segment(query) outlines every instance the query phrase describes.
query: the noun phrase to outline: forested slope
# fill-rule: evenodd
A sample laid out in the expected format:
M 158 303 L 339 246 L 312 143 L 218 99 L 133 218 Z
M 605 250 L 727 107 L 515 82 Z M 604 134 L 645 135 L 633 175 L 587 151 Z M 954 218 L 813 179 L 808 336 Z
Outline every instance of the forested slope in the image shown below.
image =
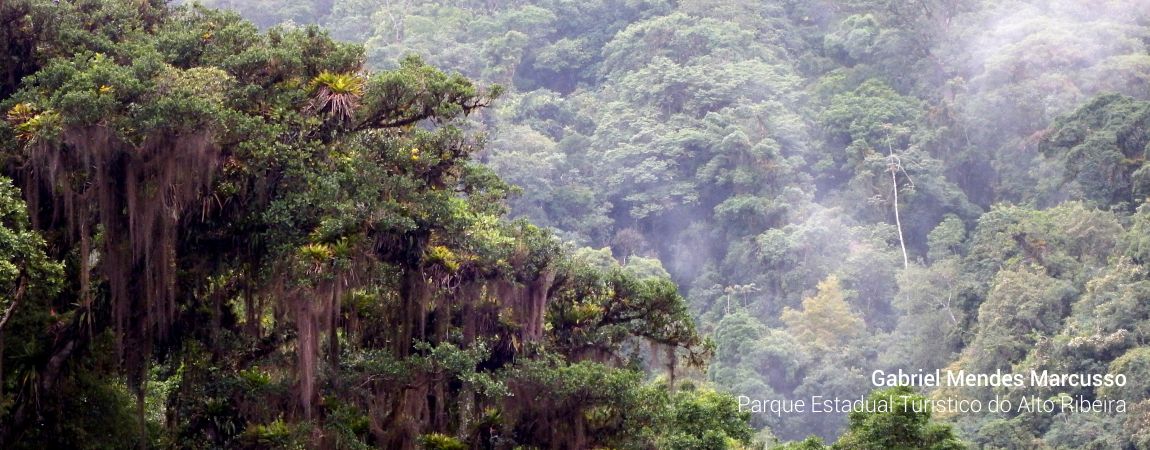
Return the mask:
M 25 251 L 7 282 L 23 318 L 4 327 L 5 438 L 86 440 L 33 425 L 32 418 L 76 410 L 77 394 L 99 395 L 126 434 L 140 434 L 139 410 L 156 446 L 200 439 L 215 446 L 354 445 L 483 448 L 722 448 L 783 441 L 815 435 L 842 448 L 953 448 L 959 444 L 927 414 L 908 417 L 913 433 L 893 433 L 885 416 L 812 413 L 739 415 L 733 394 L 761 400 L 868 396 L 874 370 L 1125 374 L 1132 382 L 1120 388 L 927 389 L 930 399 L 1046 398 L 1124 399 L 1127 412 L 940 414 L 966 443 L 983 448 L 1149 448 L 1150 209 L 1143 205 L 1150 194 L 1150 2 L 1133 1 L 458 0 L 213 0 L 206 5 L 233 9 L 267 32 L 227 14 L 148 3 L 77 1 L 2 4 L 8 60 L 3 84 L 7 173 L 19 183 L 32 215 L 5 223 Z M 45 423 L 91 431 L 98 423 L 49 418 Z M 33 401 L 50 387 L 63 390 L 54 403 Z M 813 438 L 795 448 L 822 448 Z
M 750 442 L 752 432 L 730 396 L 668 378 L 652 381 L 640 367 L 640 351 L 665 359 L 666 373 L 701 364 L 709 351 L 666 273 L 577 254 L 539 226 L 502 219 L 510 186 L 471 159 L 483 142 L 465 119 L 497 98 L 499 90 L 442 72 L 411 56 L 387 72 L 365 70 L 362 47 L 336 42 L 316 27 L 261 30 L 234 14 L 199 8 L 172 9 L 159 2 L 20 2 L 1 4 L 6 64 L 3 139 L 7 178 L 0 182 L 3 302 L 0 446 L 7 448 L 452 448 L 724 447 Z

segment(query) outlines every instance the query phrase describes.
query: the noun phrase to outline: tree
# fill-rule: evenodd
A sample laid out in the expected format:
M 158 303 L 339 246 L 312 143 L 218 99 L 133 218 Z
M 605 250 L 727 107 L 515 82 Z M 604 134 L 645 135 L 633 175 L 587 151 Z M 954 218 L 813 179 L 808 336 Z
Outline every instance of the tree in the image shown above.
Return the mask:
M 908 387 L 895 387 L 873 392 L 867 397 L 866 402 L 888 402 L 889 411 L 872 413 L 860 410 L 850 412 L 850 420 L 846 433 L 831 447 L 837 449 L 885 449 L 904 450 L 919 449 L 942 450 L 955 450 L 965 448 L 954 435 L 950 427 L 930 421 L 932 413 L 929 407 L 924 407 L 925 397 Z
M 752 431 L 748 426 L 750 412 L 740 412 L 737 401 L 729 395 L 723 395 L 710 389 L 689 387 L 686 386 L 673 396 L 667 433 L 659 438 L 657 442 L 658 447 L 677 450 L 719 450 L 740 448 L 751 443 Z
M 793 336 L 804 345 L 824 351 L 840 351 L 855 340 L 866 335 L 866 324 L 850 308 L 846 301 L 839 279 L 832 275 L 818 284 L 818 294 L 803 300 L 801 310 L 784 309 L 781 318 Z
M 825 446 L 820 438 L 812 436 L 802 441 L 789 443 L 777 448 L 791 450 L 839 449 L 883 449 L 906 450 L 918 449 L 941 450 L 957 450 L 966 448 L 955 435 L 950 425 L 941 424 L 931 420 L 932 411 L 924 396 L 904 385 L 871 392 L 864 400 L 869 407 L 856 409 L 849 413 L 849 424 L 844 434 L 831 446 Z
M 39 337 L 40 329 L 47 328 L 59 333 L 67 321 L 51 308 L 56 296 L 63 287 L 64 266 L 46 254 L 46 243 L 38 231 L 32 229 L 20 191 L 13 186 L 10 179 L 0 177 L 0 401 L 3 406 L 0 411 L 8 412 L 11 404 L 20 407 L 19 398 L 23 393 L 19 388 L 26 377 L 33 377 L 42 370 L 48 377 L 59 376 L 62 361 L 43 365 L 23 357 L 51 345 Z M 5 351 L 7 342 L 17 342 L 19 357 Z
M 979 308 L 978 327 L 973 340 L 965 351 L 964 359 L 970 361 L 969 370 L 990 371 L 1007 368 L 1022 359 L 1040 336 L 1050 335 L 1056 332 L 1069 305 L 1069 301 L 1076 293 L 1072 285 L 1064 281 L 1051 278 L 1036 267 L 1021 267 L 1017 269 L 1001 271 L 995 279 L 987 300 Z
M 1108 94 L 1096 97 L 1071 114 L 1058 119 L 1043 137 L 1042 144 L 1043 154 L 1060 162 L 1065 169 L 1064 183 L 1073 182 L 1079 191 L 1076 196 L 1097 202 L 1101 205 L 1123 205 L 1127 208 L 1132 208 L 1150 195 L 1150 169 L 1145 169 L 1145 148 L 1150 142 L 1150 136 L 1144 131 L 1150 124 L 1150 102 L 1137 101 L 1132 98 L 1116 94 Z
M 638 342 L 659 346 L 671 356 L 697 366 L 708 352 L 672 282 L 654 259 L 603 270 L 571 257 L 552 234 L 529 223 L 501 220 L 512 187 L 472 160 L 483 140 L 466 130 L 468 117 L 501 93 L 407 56 L 393 70 L 372 72 L 363 68 L 363 48 L 337 42 L 315 27 L 283 27 L 261 32 L 235 15 L 202 8 L 115 2 L 64 4 L 57 10 L 64 37 L 96 33 L 87 41 L 38 46 L 43 66 L 3 103 L 7 116 L 0 128 L 9 171 L 25 182 L 31 220 L 49 239 L 45 246 L 21 218 L 18 201 L 5 202 L 15 253 L 5 282 L 17 293 L 25 279 L 38 283 L 5 303 L 21 341 L 22 381 L 3 414 L 0 441 L 36 447 L 68 445 L 45 429 L 66 423 L 84 431 L 112 425 L 141 446 L 177 441 L 208 447 L 267 446 L 414 448 L 420 442 L 476 444 L 498 440 L 539 446 L 593 435 L 595 442 L 630 442 L 615 420 L 638 404 L 652 411 L 643 426 L 664 427 L 671 398 L 642 383 L 642 371 L 625 359 Z M 600 395 L 582 406 L 549 410 L 568 430 L 534 429 L 528 422 L 545 410 L 518 399 L 556 385 L 579 385 L 568 399 Z M 63 397 L 107 399 L 104 417 L 68 419 L 55 408 L 72 405 Z M 32 298 L 54 289 L 46 254 L 64 255 L 70 280 L 60 298 Z M 116 14 L 123 26 L 89 29 L 103 13 Z M 139 427 L 120 427 L 132 394 Z M 42 306 L 45 301 L 51 320 L 46 334 Z M 618 383 L 597 384 L 605 376 Z

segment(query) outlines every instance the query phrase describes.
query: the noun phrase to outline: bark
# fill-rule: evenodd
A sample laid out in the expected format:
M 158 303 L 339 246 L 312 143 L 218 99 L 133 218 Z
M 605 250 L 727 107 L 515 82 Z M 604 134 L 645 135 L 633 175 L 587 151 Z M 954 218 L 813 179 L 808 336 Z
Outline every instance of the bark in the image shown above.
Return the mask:
M 888 160 L 888 169 L 891 174 L 893 190 L 893 204 L 894 214 L 904 265 L 904 270 L 909 268 L 909 261 L 902 230 L 898 206 L 898 194 L 897 173 L 902 167 L 897 158 L 893 153 L 893 149 L 888 141 Z
M 40 382 L 37 388 L 41 392 L 51 392 L 53 389 L 65 363 L 77 347 L 79 339 L 75 337 L 70 337 L 64 341 L 63 345 L 59 345 L 40 372 Z M 0 448 L 3 448 L 23 431 L 35 415 L 34 410 L 36 401 L 28 399 L 18 402 L 8 423 L 0 425 Z
M 10 305 L 6 309 L 2 318 L 0 318 L 0 399 L 3 399 L 4 375 L 3 363 L 5 346 L 4 343 L 5 331 L 6 325 L 13 316 L 20 304 L 26 291 L 26 279 L 22 277 L 13 297 Z

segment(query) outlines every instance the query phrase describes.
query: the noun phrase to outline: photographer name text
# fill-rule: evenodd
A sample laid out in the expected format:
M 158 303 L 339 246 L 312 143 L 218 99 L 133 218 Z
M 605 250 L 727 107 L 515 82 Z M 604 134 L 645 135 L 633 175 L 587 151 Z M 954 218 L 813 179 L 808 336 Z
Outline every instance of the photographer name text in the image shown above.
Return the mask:
M 1017 373 L 997 371 L 993 373 L 973 373 L 964 371 L 938 370 L 931 372 L 906 372 L 900 369 L 896 372 L 890 373 L 879 370 L 872 371 L 871 380 L 875 387 L 913 386 L 918 387 L 1102 387 L 1125 386 L 1127 381 L 1125 374 L 1056 373 L 1044 370 L 1040 371 L 1032 370 L 1027 373 Z

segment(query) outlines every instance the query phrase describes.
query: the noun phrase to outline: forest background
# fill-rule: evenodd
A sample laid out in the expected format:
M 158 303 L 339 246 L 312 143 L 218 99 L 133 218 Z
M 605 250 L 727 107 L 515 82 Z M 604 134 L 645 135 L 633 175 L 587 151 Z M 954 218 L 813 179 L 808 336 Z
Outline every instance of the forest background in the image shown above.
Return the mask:
M 826 414 L 742 415 L 733 410 L 733 394 L 757 399 L 858 398 L 872 392 L 872 370 L 1003 372 L 1124 373 L 1131 382 L 1122 387 L 935 390 L 931 398 L 1122 398 L 1131 406 L 1124 414 L 1031 413 L 944 415 L 910 417 L 907 448 L 955 448 L 958 439 L 979 448 L 1150 448 L 1150 208 L 1143 206 L 1150 192 L 1150 2 L 1073 1 L 413 0 L 215 0 L 204 5 L 234 10 L 256 26 L 224 13 L 135 2 L 0 2 L 8 45 L 4 101 L 7 174 L 21 185 L 32 216 L 22 219 L 18 191 L 5 192 L 9 256 L 7 310 L 21 312 L 4 333 L 5 438 L 93 446 L 105 421 L 122 420 L 123 438 L 165 445 L 272 447 L 304 442 L 340 447 L 512 448 L 727 448 L 808 439 L 792 447 L 891 448 L 882 418 Z M 62 415 L 94 401 L 108 408 L 85 419 Z

